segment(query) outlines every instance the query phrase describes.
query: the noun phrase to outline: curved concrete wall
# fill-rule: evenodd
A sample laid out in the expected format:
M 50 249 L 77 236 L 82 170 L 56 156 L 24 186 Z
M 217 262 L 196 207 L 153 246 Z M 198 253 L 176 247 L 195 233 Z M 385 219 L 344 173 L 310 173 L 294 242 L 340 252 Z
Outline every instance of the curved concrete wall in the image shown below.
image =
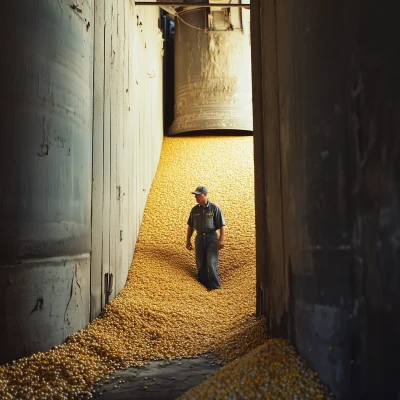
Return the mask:
M 0 342 L 0 361 L 47 349 L 88 323 L 89 314 L 91 191 L 93 37 L 90 25 L 93 21 L 93 0 L 84 0 L 77 9 L 62 1 L 16 1 L 5 4 L 0 15 L 2 61 L 0 65 L 0 78 L 3 97 L 0 130 L 3 151 L 0 160 L 0 297 L 2 306 L 0 310 Z

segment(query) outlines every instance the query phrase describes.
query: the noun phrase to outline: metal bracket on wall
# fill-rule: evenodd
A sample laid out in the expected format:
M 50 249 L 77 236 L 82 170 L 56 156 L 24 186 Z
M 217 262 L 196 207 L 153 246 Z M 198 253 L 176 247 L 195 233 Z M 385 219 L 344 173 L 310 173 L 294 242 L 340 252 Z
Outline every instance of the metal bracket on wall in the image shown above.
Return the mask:
M 104 279 L 105 300 L 105 304 L 108 304 L 109 302 L 109 298 L 112 293 L 113 289 L 113 274 L 111 273 L 106 273 Z
M 256 288 L 256 317 L 260 317 L 264 315 L 264 293 L 262 285 L 259 283 L 257 283 Z

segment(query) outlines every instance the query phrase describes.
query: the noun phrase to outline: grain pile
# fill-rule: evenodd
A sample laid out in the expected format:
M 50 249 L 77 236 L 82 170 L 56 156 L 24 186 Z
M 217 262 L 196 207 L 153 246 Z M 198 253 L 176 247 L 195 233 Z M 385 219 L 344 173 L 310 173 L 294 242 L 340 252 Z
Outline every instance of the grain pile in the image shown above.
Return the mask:
M 230 399 L 228 400 L 243 399 L 249 400 L 264 399 L 272 400 L 283 399 L 292 399 L 297 400 L 310 399 L 314 400 L 333 399 L 333 395 L 318 381 L 318 375 L 309 369 L 304 360 L 300 358 L 286 340 L 280 339 L 271 339 L 264 343 L 241 358 L 223 367 L 199 385 L 191 389 L 178 399 L 181 400 L 203 400 L 208 399 L 219 400 Z
M 254 353 L 247 355 L 242 368 L 259 366 L 264 355 L 259 346 L 267 341 L 265 321 L 255 318 L 255 240 L 252 137 L 165 138 L 160 163 L 148 200 L 133 262 L 126 285 L 117 298 L 106 306 L 102 315 L 85 329 L 71 336 L 67 342 L 45 353 L 38 353 L 0 368 L 0 399 L 57 399 L 90 398 L 93 384 L 116 369 L 142 365 L 148 360 L 190 357 L 207 352 L 214 352 L 224 364 L 257 349 Z M 186 223 L 189 212 L 195 201 L 190 192 L 201 183 L 210 189 L 209 199 L 222 207 L 227 223 L 225 246 L 220 258 L 221 289 L 209 292 L 197 282 L 194 254 L 185 249 Z M 298 363 L 293 355 L 286 355 L 284 348 L 275 358 L 281 364 L 271 369 L 275 380 L 279 380 L 277 372 L 291 371 L 292 363 Z M 302 380 L 302 385 L 317 385 L 311 372 L 302 364 L 297 371 Z M 219 390 L 225 385 L 222 372 Z M 268 342 L 269 349 L 274 349 L 274 342 Z M 279 352 L 280 342 L 275 343 Z M 271 368 L 267 361 L 264 367 Z

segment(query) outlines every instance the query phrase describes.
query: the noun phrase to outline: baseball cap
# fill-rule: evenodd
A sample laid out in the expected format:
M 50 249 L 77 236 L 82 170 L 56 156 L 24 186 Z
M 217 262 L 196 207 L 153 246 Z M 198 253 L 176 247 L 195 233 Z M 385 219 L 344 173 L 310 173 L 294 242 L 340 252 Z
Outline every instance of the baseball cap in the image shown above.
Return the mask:
M 191 193 L 194 194 L 206 194 L 208 193 L 208 189 L 204 186 L 199 186 Z

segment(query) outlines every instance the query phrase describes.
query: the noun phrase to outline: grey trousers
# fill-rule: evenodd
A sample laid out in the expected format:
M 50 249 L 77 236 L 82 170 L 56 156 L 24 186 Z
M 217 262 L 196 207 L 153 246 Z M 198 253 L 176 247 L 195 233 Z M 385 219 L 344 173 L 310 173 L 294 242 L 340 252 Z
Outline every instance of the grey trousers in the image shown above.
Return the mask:
M 218 238 L 216 232 L 214 232 L 204 236 L 197 234 L 195 240 L 195 246 L 196 262 L 198 273 L 198 279 L 203 285 L 209 289 L 216 289 L 220 288 L 220 283 L 218 273 L 218 268 L 219 252 L 217 246 L 217 240 Z

